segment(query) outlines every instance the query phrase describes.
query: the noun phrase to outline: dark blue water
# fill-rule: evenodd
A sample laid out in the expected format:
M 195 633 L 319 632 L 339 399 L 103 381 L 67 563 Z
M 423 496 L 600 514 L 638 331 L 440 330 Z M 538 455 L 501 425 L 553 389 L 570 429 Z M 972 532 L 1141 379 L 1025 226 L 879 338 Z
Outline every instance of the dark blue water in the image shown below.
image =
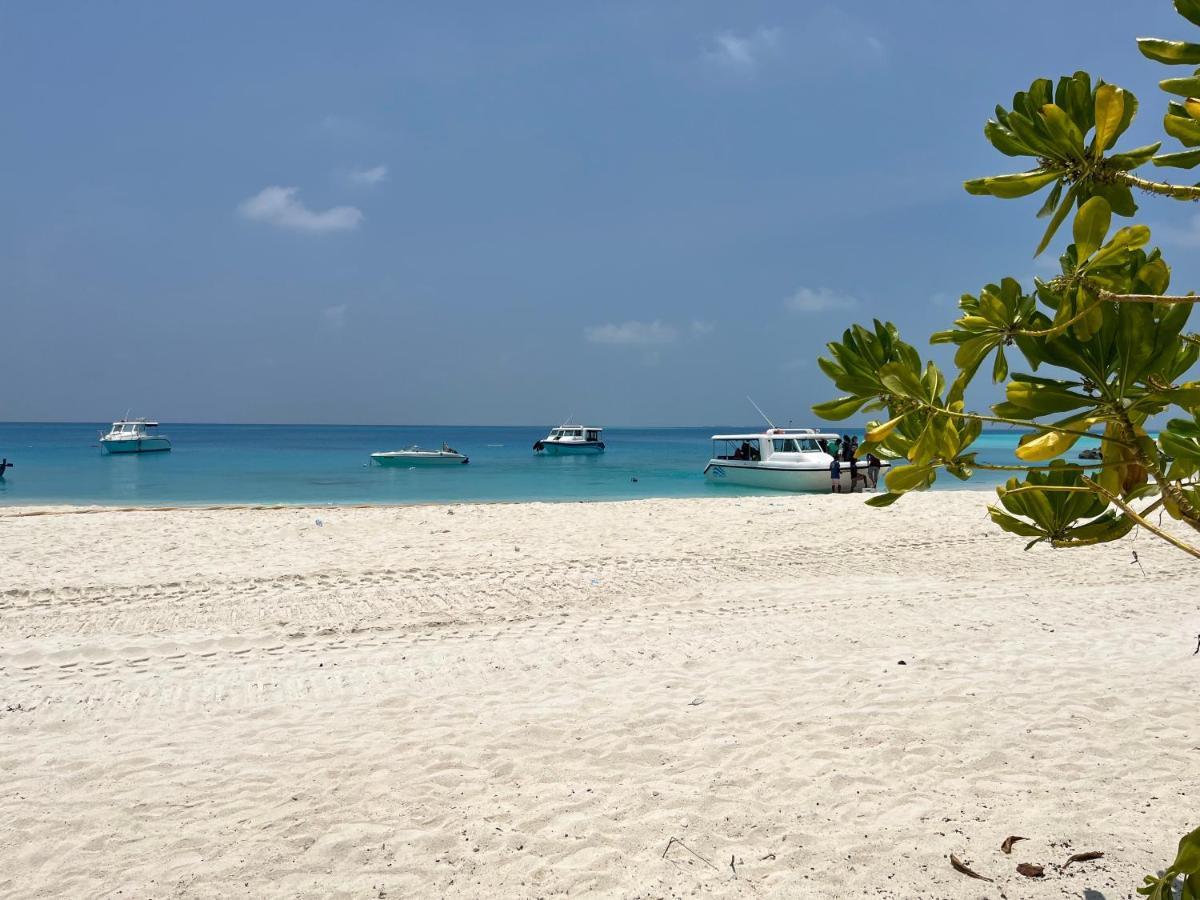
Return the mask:
M 586 500 L 658 497 L 726 496 L 761 492 L 729 485 L 709 485 L 701 474 L 710 455 L 712 433 L 758 429 L 745 424 L 683 428 L 610 428 L 603 432 L 608 451 L 598 456 L 535 457 L 531 445 L 547 433 L 548 427 L 351 426 L 164 424 L 161 431 L 172 439 L 172 452 L 102 456 L 96 438 L 109 423 L 0 423 L 0 454 L 16 464 L 0 482 L 0 505 L 57 504 L 155 505 L 166 504 L 396 504 L 456 501 Z M 369 453 L 415 445 L 438 447 L 443 440 L 470 457 L 470 465 L 413 469 L 369 466 Z M 1015 431 L 985 433 L 977 446 L 984 461 L 1011 464 L 1017 439 Z M 967 486 L 995 485 L 1004 478 L 985 473 Z M 943 476 L 938 486 L 961 487 L 958 481 Z

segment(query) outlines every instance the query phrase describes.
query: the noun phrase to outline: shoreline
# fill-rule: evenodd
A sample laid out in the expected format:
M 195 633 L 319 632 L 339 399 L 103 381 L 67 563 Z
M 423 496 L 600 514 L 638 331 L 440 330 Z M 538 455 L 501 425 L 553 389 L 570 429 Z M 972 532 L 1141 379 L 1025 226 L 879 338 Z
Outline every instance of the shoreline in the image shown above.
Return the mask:
M 553 507 L 565 505 L 592 504 L 633 504 L 651 502 L 706 503 L 748 500 L 798 500 L 837 496 L 838 502 L 853 501 L 855 497 L 861 497 L 860 502 L 884 491 L 838 494 L 776 491 L 724 496 L 603 497 L 584 499 L 567 499 L 491 500 L 483 499 L 414 501 L 410 503 L 341 503 L 318 504 L 311 503 L 167 505 L 43 504 L 0 505 L 0 518 L 20 518 L 50 515 L 95 514 L 110 512 L 245 511 L 283 511 L 304 509 L 325 510 L 382 509 L 404 509 L 434 507 L 480 506 L 484 507 L 544 505 Z M 970 494 L 995 498 L 995 487 L 954 488 L 909 493 L 908 498 L 921 494 Z
M 1200 573 L 1182 553 L 1140 534 L 1103 548 L 1029 550 L 986 520 L 982 491 L 926 491 L 880 511 L 836 494 L 420 506 L 137 509 L 144 515 L 33 515 L 8 523 L 0 585 L 0 856 L 0 895 L 307 896 L 537 896 L 589 892 L 609 896 L 815 897 L 873 889 L 882 898 L 1123 896 L 1172 857 L 1177 838 L 1192 828 L 1200 782 L 1191 698 L 1200 661 L 1192 655 L 1200 622 Z M 1015 873 L 1016 862 L 1047 863 L 1047 878 L 1032 882 Z M 950 867 L 951 852 L 995 884 L 972 881 Z M 1094 849 L 1105 858 L 1061 869 L 1068 854 Z M 998 846 L 1010 833 L 1027 837 L 1009 857 Z

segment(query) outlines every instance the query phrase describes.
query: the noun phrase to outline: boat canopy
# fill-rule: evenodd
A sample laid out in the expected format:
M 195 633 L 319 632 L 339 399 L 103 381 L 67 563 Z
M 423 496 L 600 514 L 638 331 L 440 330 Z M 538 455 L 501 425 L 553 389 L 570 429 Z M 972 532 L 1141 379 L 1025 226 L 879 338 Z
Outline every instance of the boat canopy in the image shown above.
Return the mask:
M 711 439 L 715 441 L 720 440 L 753 440 L 776 437 L 801 437 L 816 440 L 839 440 L 843 436 L 835 433 L 821 433 L 808 429 L 774 429 L 767 432 L 763 432 L 713 435 Z

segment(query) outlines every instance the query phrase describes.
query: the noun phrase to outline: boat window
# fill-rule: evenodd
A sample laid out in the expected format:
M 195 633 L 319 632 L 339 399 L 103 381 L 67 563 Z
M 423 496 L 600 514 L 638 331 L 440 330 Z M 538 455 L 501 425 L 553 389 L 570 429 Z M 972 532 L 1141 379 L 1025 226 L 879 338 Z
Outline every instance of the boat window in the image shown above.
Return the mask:
M 815 439 L 807 438 L 799 440 L 801 450 L 807 452 L 819 452 L 820 448 Z
M 586 437 L 587 441 L 597 441 L 599 438 L 599 433 L 596 431 L 588 431 Z
M 789 438 L 782 439 L 776 438 L 773 441 L 773 448 L 775 452 L 799 452 L 796 441 Z

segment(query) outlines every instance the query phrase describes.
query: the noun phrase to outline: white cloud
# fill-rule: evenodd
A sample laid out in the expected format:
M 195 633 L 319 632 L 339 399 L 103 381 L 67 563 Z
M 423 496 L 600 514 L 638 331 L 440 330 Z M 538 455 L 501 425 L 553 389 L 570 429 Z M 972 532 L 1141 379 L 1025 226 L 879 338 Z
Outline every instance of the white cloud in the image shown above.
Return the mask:
M 340 304 L 321 309 L 320 317 L 324 324 L 331 329 L 339 331 L 345 327 L 347 316 L 348 306 L 345 304 Z
M 741 34 L 730 31 L 720 32 L 714 36 L 711 43 L 704 51 L 704 58 L 713 64 L 732 70 L 744 73 L 753 72 L 763 61 L 779 52 L 782 34 L 781 30 L 777 28 L 760 27 L 750 32 Z
M 697 320 L 693 320 L 690 326 L 691 334 L 698 337 L 710 334 L 715 330 L 715 325 L 711 322 Z
M 845 309 L 858 305 L 855 297 L 838 293 L 827 288 L 814 289 L 810 288 L 800 288 L 789 297 L 784 300 L 784 307 L 790 311 L 804 313 L 820 312 L 836 309 Z
M 363 186 L 372 186 L 387 180 L 389 168 L 385 165 L 378 165 L 370 168 L 350 170 L 347 174 L 347 180 L 353 184 Z
M 674 327 L 657 320 L 651 322 L 628 321 L 620 324 L 606 324 L 585 328 L 585 338 L 591 343 L 620 346 L 639 346 L 644 347 L 673 343 L 677 337 L 677 331 Z
M 364 216 L 358 208 L 350 206 L 340 206 L 321 211 L 310 210 L 298 198 L 298 187 L 269 186 L 239 205 L 238 212 L 244 218 L 294 230 L 317 233 L 355 229 L 361 222 Z

